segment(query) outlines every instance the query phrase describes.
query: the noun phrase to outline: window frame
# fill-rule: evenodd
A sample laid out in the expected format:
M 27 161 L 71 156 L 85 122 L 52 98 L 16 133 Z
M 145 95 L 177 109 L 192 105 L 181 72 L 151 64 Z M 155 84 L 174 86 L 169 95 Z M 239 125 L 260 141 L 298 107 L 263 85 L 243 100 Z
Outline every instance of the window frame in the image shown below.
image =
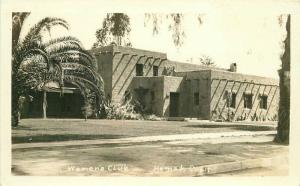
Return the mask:
M 266 95 L 260 95 L 260 109 L 265 109 L 265 111 L 268 107 L 268 96 Z
M 153 68 L 153 76 L 158 76 L 159 68 L 157 65 L 154 65 Z
M 229 107 L 232 108 L 236 108 L 236 98 L 237 94 L 234 92 L 231 93 L 231 98 Z M 234 95 L 235 96 L 233 96 L 233 95 Z M 234 97 L 234 100 L 233 98 Z M 234 104 L 233 105 L 233 103 L 234 103 Z
M 244 108 L 248 109 L 252 109 L 253 105 L 253 94 L 252 93 L 248 94 L 250 93 L 244 93 L 243 97 L 244 101 Z M 251 99 L 248 99 L 249 98 Z
M 144 64 L 136 64 L 136 68 L 135 66 L 136 70 L 136 76 L 144 76 Z

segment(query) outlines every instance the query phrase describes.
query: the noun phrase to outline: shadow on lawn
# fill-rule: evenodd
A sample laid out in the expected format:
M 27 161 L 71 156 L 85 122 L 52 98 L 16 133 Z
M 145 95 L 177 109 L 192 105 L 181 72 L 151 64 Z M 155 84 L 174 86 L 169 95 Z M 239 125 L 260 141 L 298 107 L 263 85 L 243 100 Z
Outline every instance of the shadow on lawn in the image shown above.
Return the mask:
M 130 162 L 137 161 L 137 159 L 131 158 L 131 157 L 120 154 L 110 154 L 108 155 L 100 155 L 101 158 L 105 161 L 115 162 L 119 162 L 123 163 L 125 162 L 129 163 Z
M 25 172 L 22 170 L 16 165 L 12 165 L 11 170 L 11 171 L 13 175 L 18 175 L 23 176 L 30 175 L 26 172 Z
M 51 135 L 45 134 L 47 135 L 28 136 L 16 136 L 12 137 L 12 142 L 13 144 L 20 143 L 40 142 L 55 142 L 62 141 L 81 140 L 87 140 L 106 139 L 117 139 L 126 137 L 128 136 L 122 135 L 112 135 L 108 134 L 96 135 L 89 135 L 73 134 Z
M 20 125 L 16 127 L 11 128 L 14 130 L 20 130 L 33 131 L 38 131 L 39 129 L 34 128 L 26 126 L 20 126 Z
M 277 129 L 275 127 L 265 126 L 261 126 L 245 125 L 188 125 L 184 127 L 201 128 L 231 128 L 236 130 L 251 131 L 272 131 Z
M 36 151 L 47 151 L 58 150 L 56 151 L 65 150 L 78 150 L 91 149 L 96 148 L 94 149 L 103 148 L 114 148 L 127 147 L 141 145 L 157 144 L 161 142 L 137 142 L 132 143 L 108 143 L 102 144 L 88 145 L 76 145 L 76 144 L 68 146 L 62 146 L 36 147 L 30 148 L 12 149 L 13 154 L 15 152 L 23 152 L 21 153 L 32 151 L 33 149 Z

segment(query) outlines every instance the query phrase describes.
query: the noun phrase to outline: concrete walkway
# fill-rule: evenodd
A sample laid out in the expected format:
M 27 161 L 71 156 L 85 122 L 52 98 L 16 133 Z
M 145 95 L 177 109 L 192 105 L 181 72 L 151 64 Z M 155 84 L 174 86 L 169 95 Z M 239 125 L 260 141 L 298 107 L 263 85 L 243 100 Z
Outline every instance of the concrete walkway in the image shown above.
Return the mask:
M 207 120 L 187 119 L 185 119 L 185 121 L 193 123 L 197 123 L 203 125 L 218 125 L 222 126 L 231 125 L 240 125 L 245 126 L 243 125 L 250 126 L 257 126 L 259 127 L 264 126 L 273 127 L 277 127 L 277 122 L 275 121 L 263 121 L 265 122 L 259 121 L 234 121 L 230 122 L 224 121 L 220 122 Z
M 39 148 L 43 148 L 67 146 L 73 146 L 96 145 L 106 144 L 123 143 L 137 143 L 144 142 L 167 141 L 185 140 L 208 139 L 213 139 L 230 137 L 253 136 L 269 135 L 273 135 L 277 133 L 276 131 L 239 131 L 235 132 L 212 133 L 205 133 L 185 134 L 169 135 L 149 136 L 135 137 L 115 139 L 87 140 L 64 141 L 58 142 L 54 142 L 32 143 L 25 143 L 13 144 L 11 149 Z
M 237 174 L 241 171 L 254 169 L 261 168 L 268 168 L 275 171 L 269 171 L 269 174 L 275 172 L 275 174 L 271 174 L 272 176 L 276 176 L 276 169 L 278 169 L 278 167 L 282 168 L 283 166 L 281 165 L 288 165 L 288 157 L 286 156 L 278 156 L 274 157 L 266 158 L 261 158 L 247 159 L 240 161 L 227 162 L 207 165 L 199 166 L 184 168 L 179 168 L 176 170 L 165 172 L 160 172 L 149 174 L 152 176 L 198 176 L 196 177 L 202 176 L 206 176 L 210 175 L 214 176 L 216 174 L 228 174 L 233 171 L 232 175 Z M 288 174 L 288 166 L 285 166 L 278 176 L 287 176 Z M 265 173 L 261 173 L 257 172 L 254 176 L 264 176 Z

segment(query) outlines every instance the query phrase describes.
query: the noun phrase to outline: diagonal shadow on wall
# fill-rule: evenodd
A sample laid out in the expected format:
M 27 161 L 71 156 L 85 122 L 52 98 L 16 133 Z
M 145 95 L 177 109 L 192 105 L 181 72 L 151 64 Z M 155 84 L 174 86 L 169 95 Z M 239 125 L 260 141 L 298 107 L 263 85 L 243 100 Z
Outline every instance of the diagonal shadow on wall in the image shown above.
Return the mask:
M 114 89 L 117 83 L 118 83 L 124 72 L 127 68 L 127 67 L 130 63 L 130 62 L 133 57 L 133 54 L 131 57 L 127 62 L 125 66 L 120 74 L 117 79 L 114 83 L 112 89 Z M 117 69 L 115 67 L 115 70 L 113 74 L 113 78 Z M 123 57 L 127 54 L 123 54 L 122 58 L 121 59 L 123 59 Z M 121 61 L 120 59 L 119 63 L 120 65 Z
M 129 73 L 128 74 L 124 82 L 118 92 L 119 94 L 121 91 L 127 83 L 127 82 L 130 78 L 131 77 L 133 72 L 135 69 L 136 64 L 144 57 L 146 56 L 139 56 L 138 60 L 136 62 L 133 66 Z M 127 67 L 122 70 L 125 71 Z M 145 64 L 147 59 L 144 61 Z M 117 81 L 116 84 L 118 83 Z
M 259 106 L 259 101 L 258 103 L 255 110 L 254 114 L 256 114 Z M 267 86 L 268 85 L 264 85 L 263 93 L 261 94 L 264 94 L 265 90 Z M 246 118 L 247 120 L 250 115 L 249 113 L 247 117 Z
M 265 117 L 267 117 L 267 115 L 270 109 L 273 102 L 275 96 L 277 92 L 278 87 L 277 85 L 271 100 L 269 104 L 269 106 L 266 113 Z
M 270 94 L 273 87 L 274 86 L 271 86 L 269 91 L 267 95 L 268 98 Z M 261 115 L 263 110 L 261 109 L 260 113 L 258 118 L 260 118 Z

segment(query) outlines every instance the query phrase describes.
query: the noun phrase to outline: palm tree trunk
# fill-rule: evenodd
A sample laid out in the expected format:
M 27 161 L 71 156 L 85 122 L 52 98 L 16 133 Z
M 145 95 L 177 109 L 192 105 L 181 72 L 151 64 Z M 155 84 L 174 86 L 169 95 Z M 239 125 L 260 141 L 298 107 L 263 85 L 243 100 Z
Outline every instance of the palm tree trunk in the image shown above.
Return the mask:
M 44 90 L 43 93 L 43 118 L 46 119 L 47 117 L 47 96 L 46 98 L 47 94 L 46 90 Z
M 12 90 L 12 103 L 11 107 L 12 105 L 11 112 L 11 123 L 12 127 L 17 127 L 19 123 L 19 97 L 15 92 L 15 90 Z
M 280 76 L 280 94 L 279 109 L 278 113 L 279 113 L 278 121 L 277 134 L 275 140 L 275 141 L 279 143 L 283 143 L 288 144 L 289 142 L 289 137 L 290 115 L 289 117 L 290 111 L 289 113 L 290 106 L 289 108 L 290 101 L 289 96 L 290 96 L 286 83 L 285 84 L 287 76 L 286 78 L 284 71 L 280 70 L 279 72 Z
M 16 78 L 15 73 L 12 73 L 11 96 L 11 126 L 13 127 L 17 127 L 19 123 L 19 108 L 20 110 L 19 103 L 19 98 L 20 96 L 18 92 L 18 88 L 15 84 L 16 82 Z
M 280 98 L 279 102 L 278 121 L 277 134 L 275 138 L 275 141 L 279 143 L 283 143 L 288 144 L 289 142 L 290 119 L 290 15 L 288 15 L 288 17 L 286 25 L 287 35 L 285 41 L 284 40 L 285 46 L 285 50 L 283 55 L 281 59 L 282 63 L 282 67 L 279 71 L 280 82 L 279 87 L 280 85 Z

